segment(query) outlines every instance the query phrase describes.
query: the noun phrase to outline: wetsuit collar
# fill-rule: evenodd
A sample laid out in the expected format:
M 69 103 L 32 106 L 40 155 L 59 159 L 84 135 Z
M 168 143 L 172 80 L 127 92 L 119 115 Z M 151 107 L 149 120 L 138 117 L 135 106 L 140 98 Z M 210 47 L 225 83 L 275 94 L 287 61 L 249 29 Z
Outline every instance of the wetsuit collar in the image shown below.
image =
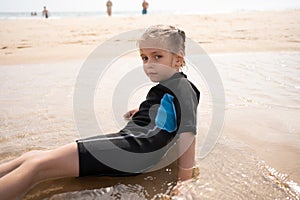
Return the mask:
M 161 83 L 162 83 L 172 80 L 182 78 L 182 77 L 187 78 L 187 74 L 186 76 L 183 72 L 177 72 L 168 79 L 160 82 Z

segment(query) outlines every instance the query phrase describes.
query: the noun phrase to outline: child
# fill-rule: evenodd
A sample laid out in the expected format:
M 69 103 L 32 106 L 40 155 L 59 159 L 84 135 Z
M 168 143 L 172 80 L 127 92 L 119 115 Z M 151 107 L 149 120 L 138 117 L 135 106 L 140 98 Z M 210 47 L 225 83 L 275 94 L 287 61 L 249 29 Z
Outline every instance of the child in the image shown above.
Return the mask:
M 145 172 L 155 165 L 163 158 L 170 147 L 177 142 L 180 152 L 184 153 L 178 158 L 178 180 L 192 179 L 195 151 L 196 117 L 197 106 L 199 101 L 200 94 L 196 87 L 190 82 L 183 73 L 179 72 L 181 67 L 185 64 L 184 58 L 185 50 L 185 33 L 182 31 L 172 26 L 157 25 L 147 29 L 138 41 L 141 56 L 143 63 L 144 71 L 151 81 L 159 83 L 150 89 L 145 101 L 140 104 L 139 108 L 128 112 L 123 116 L 130 120 L 123 129 L 116 133 L 78 140 L 75 142 L 53 150 L 47 151 L 35 151 L 29 152 L 9 162 L 0 165 L 0 196 L 4 199 L 12 199 L 21 195 L 31 186 L 36 183 L 51 178 L 72 177 L 92 175 L 113 176 L 121 176 L 134 175 Z M 95 157 L 112 155 L 116 147 L 129 152 L 144 153 L 146 157 L 143 161 L 130 162 L 125 164 L 132 170 L 128 171 L 121 171 L 103 163 Z M 115 148 L 102 148 L 108 141 L 114 144 Z M 111 156 L 111 160 L 122 160 L 122 158 L 115 156 Z M 148 159 L 146 155 L 153 152 L 159 152 L 152 156 Z

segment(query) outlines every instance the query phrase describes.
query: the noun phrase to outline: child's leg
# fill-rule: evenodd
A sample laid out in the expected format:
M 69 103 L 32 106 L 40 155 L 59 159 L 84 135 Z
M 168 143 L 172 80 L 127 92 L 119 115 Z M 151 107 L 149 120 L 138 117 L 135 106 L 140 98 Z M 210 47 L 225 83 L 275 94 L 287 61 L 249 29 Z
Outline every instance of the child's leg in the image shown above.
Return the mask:
M 10 172 L 16 168 L 22 163 L 22 159 L 25 155 L 22 156 L 17 158 L 13 160 L 7 162 L 0 165 L 0 177 L 4 176 L 5 175 Z
M 31 157 L 34 155 L 32 154 L 37 154 L 40 152 L 38 151 L 32 151 L 28 152 L 19 157 L 12 160 L 4 163 L 0 165 L 0 179 L 3 176 L 7 174 L 18 167 L 24 162 L 26 158 Z
M 0 169 L 7 172 L 10 171 L 0 179 L 0 194 L 1 198 L 6 199 L 12 199 L 18 197 L 28 190 L 32 185 L 36 183 L 50 178 L 71 177 L 75 177 L 79 175 L 79 163 L 78 158 L 77 143 L 71 143 L 71 144 L 64 146 L 54 150 L 39 152 L 28 153 L 18 159 L 16 159 L 7 164 L 3 164 Z

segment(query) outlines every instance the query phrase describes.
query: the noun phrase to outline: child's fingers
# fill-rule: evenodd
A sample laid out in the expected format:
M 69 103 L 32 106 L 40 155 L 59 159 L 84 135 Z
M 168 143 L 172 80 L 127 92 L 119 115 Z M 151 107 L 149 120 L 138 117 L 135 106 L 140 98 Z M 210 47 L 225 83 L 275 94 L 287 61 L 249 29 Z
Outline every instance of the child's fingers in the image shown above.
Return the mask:
M 138 111 L 138 109 L 135 109 L 131 110 L 127 112 L 123 115 L 123 118 L 127 120 L 131 119 L 134 114 Z
M 128 112 L 123 115 L 124 119 L 129 119 L 130 117 L 130 113 Z

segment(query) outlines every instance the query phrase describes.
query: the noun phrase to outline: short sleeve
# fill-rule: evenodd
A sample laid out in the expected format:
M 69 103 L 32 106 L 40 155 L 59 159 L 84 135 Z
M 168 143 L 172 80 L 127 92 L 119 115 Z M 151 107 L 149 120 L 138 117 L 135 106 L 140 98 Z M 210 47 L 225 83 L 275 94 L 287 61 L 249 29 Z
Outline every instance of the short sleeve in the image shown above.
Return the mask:
M 191 132 L 195 134 L 197 133 L 197 108 L 199 103 L 200 93 L 194 85 L 185 78 L 179 78 L 181 79 L 176 79 L 167 83 L 165 85 L 175 98 L 175 106 L 177 118 L 177 133 L 190 132 Z
M 199 94 L 196 93 L 199 91 L 195 91 L 192 85 L 185 79 L 181 79 L 178 86 L 180 92 L 176 92 L 176 97 L 178 101 L 177 112 L 179 112 L 180 117 L 178 119 L 178 133 L 189 132 L 191 132 L 195 134 L 197 133 L 197 109 L 199 101 Z

